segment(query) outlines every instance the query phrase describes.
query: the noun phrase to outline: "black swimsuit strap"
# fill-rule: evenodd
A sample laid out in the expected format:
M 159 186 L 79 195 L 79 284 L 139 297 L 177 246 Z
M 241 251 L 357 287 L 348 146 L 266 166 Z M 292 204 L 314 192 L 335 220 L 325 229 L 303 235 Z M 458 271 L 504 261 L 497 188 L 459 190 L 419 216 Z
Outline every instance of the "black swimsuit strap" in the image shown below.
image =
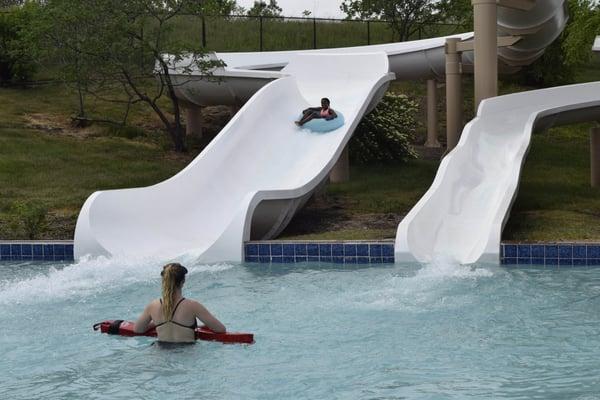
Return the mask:
M 173 310 L 171 315 L 171 319 L 170 319 L 172 322 L 173 318 L 173 317 L 178 307 L 185 299 L 186 298 L 181 298 L 179 302 L 176 305 Z
M 187 328 L 194 330 L 197 326 L 197 322 L 195 316 L 194 318 L 194 322 L 192 325 L 188 326 L 175 321 L 173 319 L 175 312 L 180 304 L 186 299 L 184 298 L 182 298 L 176 305 L 174 309 L 170 320 L 168 321 L 174 324 L 182 327 Z
M 155 325 L 155 327 L 158 327 L 170 322 L 176 325 L 178 325 L 187 328 L 194 329 L 197 327 L 197 323 L 195 320 L 193 325 L 189 326 L 184 325 L 177 322 L 173 320 L 174 315 L 178 307 L 185 299 L 186 298 L 181 298 L 176 305 L 173 310 L 171 316 L 171 318 L 160 323 Z M 159 300 L 162 306 L 162 299 L 159 299 Z
M 172 315 L 170 322 L 177 325 L 182 327 L 187 328 L 194 330 L 197 326 L 197 322 L 195 316 L 194 318 L 194 322 L 192 325 L 188 326 L 177 322 L 173 320 L 173 317 L 180 303 L 181 304 L 185 298 L 182 298 L 177 304 L 174 309 Z

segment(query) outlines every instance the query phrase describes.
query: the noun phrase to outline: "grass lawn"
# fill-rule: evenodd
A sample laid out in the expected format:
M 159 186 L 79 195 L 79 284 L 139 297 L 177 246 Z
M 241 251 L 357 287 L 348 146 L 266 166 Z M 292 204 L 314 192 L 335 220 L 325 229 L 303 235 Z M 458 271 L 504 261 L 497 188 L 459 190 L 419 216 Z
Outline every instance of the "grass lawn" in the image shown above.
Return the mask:
M 590 187 L 590 168 L 589 127 L 592 125 L 582 124 L 552 129 L 545 133 L 535 135 L 523 170 L 519 193 L 504 231 L 503 238 L 507 240 L 553 241 L 600 240 L 600 189 Z
M 139 126 L 146 125 L 145 129 L 133 128 L 120 129 L 108 126 L 96 125 L 83 129 L 70 127 L 69 121 L 77 105 L 74 95 L 61 86 L 45 86 L 32 89 L 16 89 L 0 88 L 0 189 L 0 239 L 26 239 L 25 232 L 10 225 L 12 207 L 17 202 L 44 205 L 48 210 L 48 227 L 39 237 L 46 239 L 71 239 L 73 235 L 76 219 L 80 208 L 87 197 L 97 190 L 151 185 L 169 177 L 184 167 L 192 157 L 176 155 L 164 148 L 168 146 L 168 140 L 148 125 L 154 117 L 141 107 L 134 109 L 130 121 Z M 96 104 L 90 101 L 90 106 L 99 113 L 117 118 L 120 111 L 113 104 Z
M 13 230 L 8 222 L 10 208 L 16 201 L 32 202 L 45 205 L 49 210 L 49 227 L 39 238 L 68 239 L 73 237 L 75 223 L 80 208 L 87 197 L 96 190 L 142 186 L 156 183 L 172 175 L 185 166 L 187 161 L 167 157 L 167 153 L 154 144 L 120 138 L 102 137 L 81 139 L 72 137 L 53 136 L 43 132 L 20 128 L 0 128 L 0 239 L 26 239 L 23 232 Z
M 60 86 L 46 86 L 33 89 L 0 89 L 0 239 L 25 239 L 24 232 L 15 229 L 9 223 L 11 206 L 16 202 L 37 202 L 49 208 L 49 226 L 39 237 L 47 239 L 72 239 L 77 214 L 85 199 L 96 190 L 142 186 L 157 183 L 182 169 L 193 157 L 197 149 L 185 156 L 174 155 L 168 148 L 168 140 L 158 132 L 155 117 L 143 107 L 135 107 L 129 122 L 136 128 L 118 129 L 95 125 L 82 130 L 68 128 L 69 117 L 76 108 L 75 96 Z M 522 174 L 521 186 L 503 235 L 504 240 L 600 240 L 600 191 L 589 188 L 589 125 L 574 125 L 535 135 Z M 380 166 L 352 166 L 350 183 L 331 185 L 296 216 L 281 237 L 311 239 L 374 239 L 393 238 L 399 221 L 429 187 L 437 170 L 438 161 L 414 160 L 405 164 Z M 424 83 L 402 83 L 393 85 L 393 89 L 406 92 L 423 104 Z M 118 118 L 119 110 L 115 106 L 91 102 L 90 107 L 100 114 Z M 597 79 L 597 69 L 589 68 L 581 71 L 580 80 Z M 503 85 L 501 92 L 524 90 L 513 85 Z M 470 81 L 465 80 L 465 94 L 470 93 Z M 470 104 L 467 97 L 465 110 Z M 53 127 L 55 122 L 63 128 Z

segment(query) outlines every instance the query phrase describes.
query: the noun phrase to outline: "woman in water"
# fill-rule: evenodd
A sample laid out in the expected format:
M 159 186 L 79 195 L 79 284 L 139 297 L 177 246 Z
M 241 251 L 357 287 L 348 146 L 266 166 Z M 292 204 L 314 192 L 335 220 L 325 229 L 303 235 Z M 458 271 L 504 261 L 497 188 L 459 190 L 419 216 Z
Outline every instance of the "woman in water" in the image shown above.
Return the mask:
M 321 101 L 321 107 L 311 107 L 303 110 L 303 116 L 299 121 L 295 121 L 295 125 L 302 126 L 307 122 L 313 119 L 318 118 L 323 118 L 327 120 L 331 120 L 337 117 L 337 115 L 334 110 L 330 108 L 330 102 L 328 98 L 322 98 Z
M 162 298 L 155 300 L 148 304 L 134 325 L 134 332 L 143 333 L 155 326 L 159 342 L 195 342 L 195 330 L 198 319 L 214 332 L 221 333 L 226 331 L 225 326 L 217 319 L 201 304 L 193 300 L 185 299 L 182 295 L 182 288 L 185 281 L 185 276 L 188 272 L 186 268 L 177 263 L 171 263 L 164 266 L 161 273 L 162 279 Z

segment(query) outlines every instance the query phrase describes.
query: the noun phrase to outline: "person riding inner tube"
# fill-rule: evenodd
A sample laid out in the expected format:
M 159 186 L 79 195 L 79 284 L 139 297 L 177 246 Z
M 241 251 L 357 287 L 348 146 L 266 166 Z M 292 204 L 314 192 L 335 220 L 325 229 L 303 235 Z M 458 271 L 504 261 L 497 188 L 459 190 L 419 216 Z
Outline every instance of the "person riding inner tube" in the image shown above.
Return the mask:
M 327 98 L 321 98 L 321 107 L 310 107 L 302 111 L 302 116 L 300 120 L 295 122 L 296 125 L 301 126 L 314 119 L 322 118 L 328 121 L 338 117 L 337 116 L 336 112 L 330 108 L 330 100 Z

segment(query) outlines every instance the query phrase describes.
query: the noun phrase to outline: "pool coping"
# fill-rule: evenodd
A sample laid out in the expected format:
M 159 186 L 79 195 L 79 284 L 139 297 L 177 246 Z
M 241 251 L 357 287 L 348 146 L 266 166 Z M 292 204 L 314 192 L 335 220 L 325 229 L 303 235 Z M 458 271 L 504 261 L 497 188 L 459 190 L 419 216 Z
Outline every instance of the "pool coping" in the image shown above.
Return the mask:
M 251 241 L 244 243 L 244 262 L 263 264 L 280 263 L 308 263 L 312 262 L 344 264 L 394 264 L 394 240 L 283 240 Z M 571 242 L 503 242 L 500 246 L 500 264 L 510 266 L 538 265 L 559 267 L 576 266 L 600 266 L 600 242 Z M 59 261 L 70 262 L 74 261 L 73 240 L 0 240 L 0 261 Z

